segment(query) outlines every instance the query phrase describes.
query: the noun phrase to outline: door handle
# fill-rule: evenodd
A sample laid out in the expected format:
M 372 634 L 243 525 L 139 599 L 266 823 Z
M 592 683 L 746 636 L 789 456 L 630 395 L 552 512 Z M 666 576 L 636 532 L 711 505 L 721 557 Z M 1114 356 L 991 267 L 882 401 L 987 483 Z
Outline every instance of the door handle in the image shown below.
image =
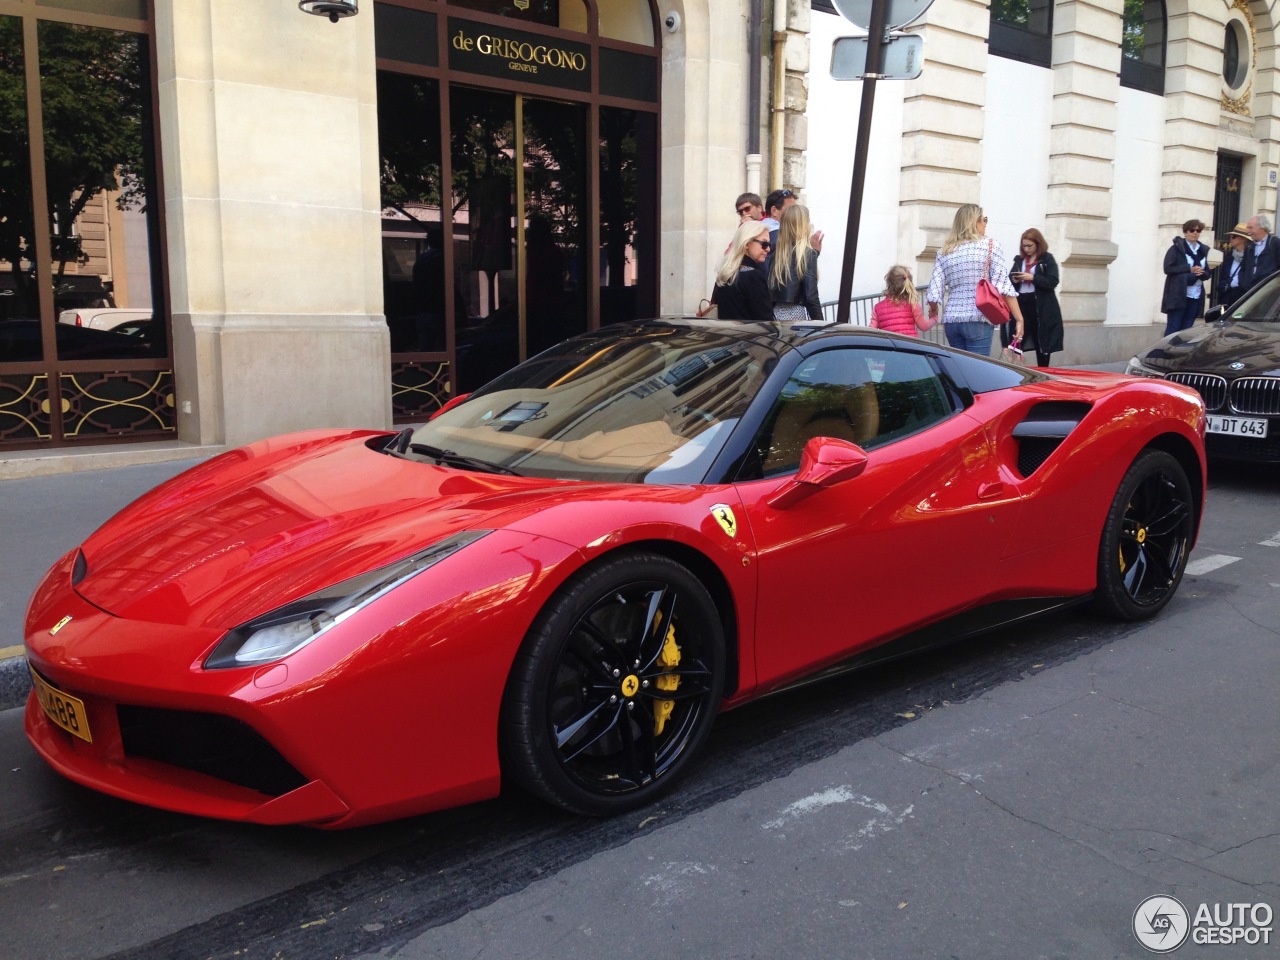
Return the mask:
M 1003 495 L 1004 491 L 1004 483 L 999 481 L 994 482 L 982 483 L 978 486 L 977 497 L 980 500 L 988 500 L 997 498 Z

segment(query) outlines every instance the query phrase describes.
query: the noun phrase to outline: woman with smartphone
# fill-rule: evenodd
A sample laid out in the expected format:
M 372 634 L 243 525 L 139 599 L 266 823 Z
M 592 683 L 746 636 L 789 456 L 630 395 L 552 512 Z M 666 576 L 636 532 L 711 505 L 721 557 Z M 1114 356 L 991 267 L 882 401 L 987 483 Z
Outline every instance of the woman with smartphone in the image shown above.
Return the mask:
M 1034 349 L 1038 366 L 1044 367 L 1050 365 L 1050 354 L 1063 350 L 1063 324 L 1062 315 L 1055 291 L 1060 279 L 1059 269 L 1055 259 L 1049 252 L 1047 241 L 1037 228 L 1029 228 L 1021 235 L 1018 255 L 1014 257 L 1010 277 L 1018 296 L 1018 301 L 1024 320 L 1023 350 Z

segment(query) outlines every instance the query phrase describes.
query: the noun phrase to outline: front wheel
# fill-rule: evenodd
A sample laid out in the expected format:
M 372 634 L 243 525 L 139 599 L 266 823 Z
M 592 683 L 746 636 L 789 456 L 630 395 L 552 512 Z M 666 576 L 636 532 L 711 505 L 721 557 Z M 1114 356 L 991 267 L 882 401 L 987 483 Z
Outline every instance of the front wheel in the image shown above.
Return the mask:
M 1190 483 L 1180 463 L 1165 451 L 1147 450 L 1137 458 L 1126 473 L 1118 489 L 1104 524 L 1098 559 L 1098 585 L 1094 603 L 1100 612 L 1133 622 L 1154 616 L 1167 604 L 1177 590 L 1187 562 L 1196 517 Z
M 705 741 L 719 706 L 724 682 L 724 637 L 714 603 L 702 583 L 685 567 L 661 555 L 641 554 L 607 560 L 577 575 L 552 599 L 536 621 L 517 656 L 504 694 L 500 735 L 504 773 L 541 798 L 575 813 L 609 816 L 650 802 L 671 784 Z

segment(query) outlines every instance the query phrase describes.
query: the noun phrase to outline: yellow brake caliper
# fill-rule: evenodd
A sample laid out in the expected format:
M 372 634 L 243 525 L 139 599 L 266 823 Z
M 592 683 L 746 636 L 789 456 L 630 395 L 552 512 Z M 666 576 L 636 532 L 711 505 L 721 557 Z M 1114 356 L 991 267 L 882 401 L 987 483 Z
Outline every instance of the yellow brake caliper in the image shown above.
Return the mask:
M 668 628 L 665 641 L 657 662 L 664 670 L 671 671 L 679 664 L 681 655 L 675 640 L 675 630 L 673 622 Z M 662 734 L 665 724 L 672 714 L 675 704 L 673 700 L 656 700 L 654 706 L 655 737 Z M 672 692 L 678 688 L 681 679 L 677 675 L 667 672 L 657 677 L 654 682 L 658 690 Z

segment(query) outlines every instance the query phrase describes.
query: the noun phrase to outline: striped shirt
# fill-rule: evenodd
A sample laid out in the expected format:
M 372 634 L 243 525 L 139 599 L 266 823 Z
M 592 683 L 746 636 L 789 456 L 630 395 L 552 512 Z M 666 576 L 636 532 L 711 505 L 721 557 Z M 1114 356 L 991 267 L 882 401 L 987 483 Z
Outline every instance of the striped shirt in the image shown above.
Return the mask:
M 939 253 L 929 285 L 926 298 L 928 303 L 943 303 L 944 288 L 947 295 L 941 319 L 944 324 L 980 320 L 984 319 L 976 308 L 976 286 L 981 277 L 991 243 L 991 260 L 988 278 L 1003 296 L 1017 296 L 1009 278 L 1007 262 L 1000 244 L 988 238 L 982 238 L 963 243 L 947 254 Z

